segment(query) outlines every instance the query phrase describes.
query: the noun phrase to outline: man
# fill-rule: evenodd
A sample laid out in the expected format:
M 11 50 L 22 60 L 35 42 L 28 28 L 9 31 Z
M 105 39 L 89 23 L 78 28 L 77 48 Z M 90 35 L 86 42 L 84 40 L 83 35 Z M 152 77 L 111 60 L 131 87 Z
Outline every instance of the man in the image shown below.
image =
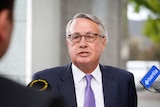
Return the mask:
M 101 65 L 99 61 L 101 55 L 105 48 L 108 38 L 104 26 L 100 20 L 95 16 L 90 15 L 85 13 L 77 13 L 68 23 L 66 27 L 66 42 L 68 47 L 68 51 L 72 62 L 66 66 L 62 66 L 48 69 L 38 72 L 33 76 L 33 80 L 40 78 L 44 79 L 48 81 L 51 87 L 52 91 L 58 94 L 64 100 L 67 107 L 137 107 L 137 95 L 135 87 L 134 78 L 133 74 L 125 70 L 114 67 L 109 66 Z
M 58 104 L 58 102 L 53 102 L 56 100 L 58 101 L 58 99 L 53 99 L 55 98 L 53 96 L 46 93 L 39 92 L 35 90 L 24 87 L 17 83 L 5 78 L 1 76 L 0 77 L 0 107 L 59 107 L 54 105 L 56 103 Z M 13 25 L 13 14 L 14 0 L 0 0 L 0 60 L 5 53 L 6 52 L 9 45 L 12 31 Z

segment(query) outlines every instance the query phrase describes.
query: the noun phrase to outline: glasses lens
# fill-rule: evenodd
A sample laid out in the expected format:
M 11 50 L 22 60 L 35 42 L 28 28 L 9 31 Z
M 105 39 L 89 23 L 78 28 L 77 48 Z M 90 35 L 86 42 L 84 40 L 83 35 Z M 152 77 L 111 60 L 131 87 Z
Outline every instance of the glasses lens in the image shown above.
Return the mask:
M 79 42 L 81 38 L 81 35 L 77 34 L 73 34 L 72 36 L 71 34 L 71 41 L 74 42 Z
M 87 34 L 86 33 L 85 39 L 86 37 L 86 41 L 91 42 L 92 42 L 96 39 L 96 35 L 91 33 Z
M 75 43 L 80 42 L 82 37 L 84 36 L 86 41 L 89 42 L 94 42 L 95 41 L 97 36 L 101 36 L 100 35 L 92 33 L 88 33 L 84 35 L 78 34 L 71 34 L 69 37 L 71 41 Z

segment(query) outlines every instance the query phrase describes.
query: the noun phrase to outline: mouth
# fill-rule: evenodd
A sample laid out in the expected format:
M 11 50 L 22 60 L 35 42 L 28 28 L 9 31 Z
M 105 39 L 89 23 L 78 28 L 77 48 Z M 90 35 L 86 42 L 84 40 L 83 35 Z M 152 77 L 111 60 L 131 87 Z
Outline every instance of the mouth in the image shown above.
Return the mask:
M 77 54 L 83 57 L 89 56 L 89 52 L 80 52 Z

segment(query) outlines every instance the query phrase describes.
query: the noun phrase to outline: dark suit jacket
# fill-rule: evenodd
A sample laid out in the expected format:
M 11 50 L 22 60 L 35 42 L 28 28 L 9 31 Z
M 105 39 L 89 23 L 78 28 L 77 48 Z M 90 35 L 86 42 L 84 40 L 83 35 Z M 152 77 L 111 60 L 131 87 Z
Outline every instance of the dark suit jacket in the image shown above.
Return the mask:
M 102 80 L 104 97 L 105 107 L 137 107 L 137 95 L 135 87 L 134 79 L 133 74 L 127 71 L 117 68 L 109 66 L 100 65 L 100 69 L 102 73 Z M 34 73 L 33 79 L 39 79 L 37 78 L 45 79 L 48 81 L 51 86 L 53 92 L 60 96 L 65 101 L 65 105 L 68 107 L 75 107 L 77 106 L 76 99 L 74 83 L 71 66 L 71 64 L 70 64 L 66 66 L 57 67 L 48 69 L 38 72 L 35 75 Z
M 58 106 L 54 106 L 54 99 L 56 98 L 52 97 L 54 96 L 47 93 L 38 92 L 37 90 L 30 89 L 23 86 L 17 83 L 5 78 L 1 77 L 0 78 L 0 107 L 56 107 Z

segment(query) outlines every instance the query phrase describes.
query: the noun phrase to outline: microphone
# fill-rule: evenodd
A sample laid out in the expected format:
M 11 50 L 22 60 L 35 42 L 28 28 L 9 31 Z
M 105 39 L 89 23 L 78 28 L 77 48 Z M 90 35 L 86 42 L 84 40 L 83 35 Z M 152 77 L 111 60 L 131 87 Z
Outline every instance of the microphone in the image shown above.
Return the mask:
M 27 87 L 37 89 L 39 91 L 50 91 L 51 89 L 51 88 L 48 82 L 44 79 L 38 79 L 31 81 L 27 86 Z
M 51 90 L 51 88 L 48 82 L 49 81 L 47 81 L 44 79 L 36 79 L 32 81 L 27 85 L 27 87 L 35 89 L 42 92 L 50 92 L 48 93 L 53 95 L 53 100 L 52 98 L 53 101 L 51 103 L 52 106 L 55 107 L 64 107 L 64 100 L 63 102 L 62 98 L 59 97 L 56 93 L 52 93 Z
M 160 93 L 160 81 L 155 81 L 153 84 L 153 86 L 154 90 Z
M 155 66 L 152 66 L 151 68 L 141 80 L 140 83 L 147 89 L 151 87 L 151 86 L 159 75 L 160 74 L 160 70 Z
M 144 76 L 141 80 L 140 82 L 144 87 L 145 89 L 151 92 L 158 93 L 160 93 L 160 81 L 155 81 L 160 74 L 160 70 L 155 66 L 152 66 L 151 68 Z M 152 85 L 152 88 L 156 91 L 153 91 L 149 89 L 151 87 Z

